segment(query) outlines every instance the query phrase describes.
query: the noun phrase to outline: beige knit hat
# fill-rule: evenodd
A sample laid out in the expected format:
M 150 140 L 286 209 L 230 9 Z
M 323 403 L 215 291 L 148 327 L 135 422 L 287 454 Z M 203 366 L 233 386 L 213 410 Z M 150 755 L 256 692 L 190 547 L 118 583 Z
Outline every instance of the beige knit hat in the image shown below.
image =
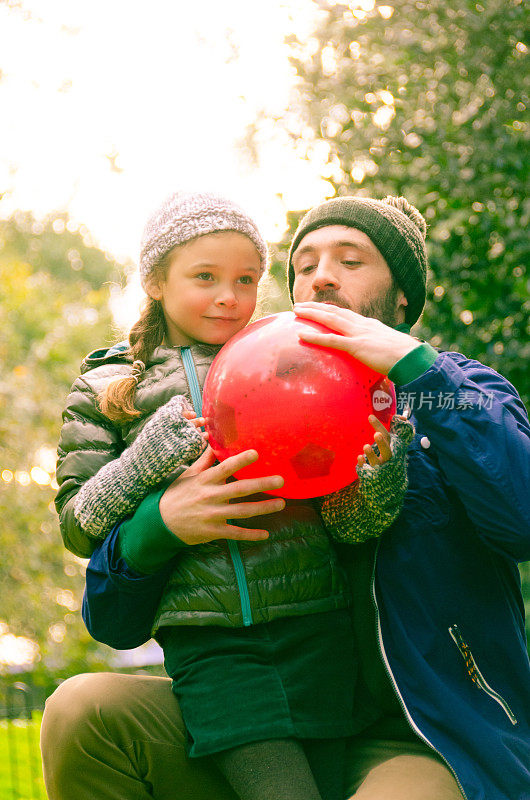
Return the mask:
M 267 245 L 256 224 L 247 213 L 231 200 L 215 194 L 204 193 L 178 192 L 169 196 L 159 208 L 150 217 L 143 232 L 139 265 L 142 284 L 145 288 L 147 278 L 161 258 L 174 247 L 206 234 L 222 231 L 237 231 L 247 236 L 255 245 L 260 256 L 262 272 L 267 266 L 268 258 Z

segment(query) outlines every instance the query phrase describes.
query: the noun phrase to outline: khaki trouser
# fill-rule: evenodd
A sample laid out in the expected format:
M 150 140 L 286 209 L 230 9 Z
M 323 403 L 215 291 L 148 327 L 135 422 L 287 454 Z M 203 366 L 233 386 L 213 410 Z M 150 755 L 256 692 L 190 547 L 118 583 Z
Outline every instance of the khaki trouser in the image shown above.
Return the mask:
M 47 701 L 41 732 L 44 774 L 49 800 L 189 800 L 237 800 L 236 796 L 208 758 L 187 759 L 184 746 L 185 736 L 181 715 L 169 679 L 104 673 L 77 675 L 64 682 Z M 359 800 L 462 800 L 462 796 L 449 769 L 422 743 L 393 742 L 355 737 L 350 749 L 346 796 Z

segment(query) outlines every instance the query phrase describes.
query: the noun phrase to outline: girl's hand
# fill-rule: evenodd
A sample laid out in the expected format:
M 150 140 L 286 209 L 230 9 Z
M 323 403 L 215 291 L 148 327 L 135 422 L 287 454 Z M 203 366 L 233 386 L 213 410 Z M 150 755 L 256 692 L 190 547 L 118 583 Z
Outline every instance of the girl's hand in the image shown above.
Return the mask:
M 374 536 L 378 536 L 393 523 L 401 511 L 407 486 L 407 451 L 415 434 L 414 427 L 404 416 L 393 415 L 389 433 L 374 415 L 370 415 L 369 420 L 372 426 L 376 429 L 374 445 L 364 445 L 364 455 L 360 456 L 356 469 L 358 480 L 341 490 L 325 497 L 321 509 L 322 518 L 330 534 L 338 540 L 353 543 L 362 542 Z
M 114 524 L 132 512 L 147 493 L 184 463 L 197 461 L 204 449 L 205 443 L 200 431 L 188 421 L 189 406 L 181 395 L 173 397 L 156 411 L 148 420 L 132 444 L 122 452 L 118 458 L 105 464 L 97 473 L 84 483 L 77 494 L 74 506 L 74 516 L 85 532 L 96 538 L 105 538 Z
M 192 423 L 194 427 L 198 429 L 203 439 L 207 443 L 210 436 L 202 429 L 205 424 L 205 419 L 202 417 L 196 417 L 194 411 L 182 410 L 182 416 Z
M 390 446 L 390 433 L 375 415 L 370 415 L 368 419 L 373 428 L 377 431 L 374 436 L 374 444 L 379 452 L 373 449 L 373 445 L 364 444 L 363 451 L 364 455 L 358 455 L 357 465 L 360 467 L 367 463 L 373 467 L 379 466 L 390 460 L 392 454 Z
M 196 417 L 195 412 L 187 409 L 183 409 L 181 413 L 183 417 L 184 417 L 188 420 L 197 428 L 203 427 L 205 423 L 204 417 Z

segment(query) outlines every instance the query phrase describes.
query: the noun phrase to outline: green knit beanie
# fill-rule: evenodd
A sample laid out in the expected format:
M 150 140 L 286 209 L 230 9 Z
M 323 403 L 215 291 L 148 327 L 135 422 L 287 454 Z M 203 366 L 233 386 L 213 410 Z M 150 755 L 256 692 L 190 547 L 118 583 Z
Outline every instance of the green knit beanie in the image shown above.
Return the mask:
M 427 257 L 425 245 L 426 223 L 420 212 L 403 197 L 386 196 L 382 201 L 370 198 L 344 197 L 335 198 L 312 208 L 301 220 L 296 231 L 289 251 L 288 264 L 288 277 L 290 294 L 292 299 L 294 276 L 292 256 L 303 238 L 310 232 L 323 227 L 339 225 L 355 228 L 365 233 L 384 257 L 397 283 L 406 296 L 408 303 L 405 309 L 405 321 L 412 326 L 421 314 L 426 298 Z

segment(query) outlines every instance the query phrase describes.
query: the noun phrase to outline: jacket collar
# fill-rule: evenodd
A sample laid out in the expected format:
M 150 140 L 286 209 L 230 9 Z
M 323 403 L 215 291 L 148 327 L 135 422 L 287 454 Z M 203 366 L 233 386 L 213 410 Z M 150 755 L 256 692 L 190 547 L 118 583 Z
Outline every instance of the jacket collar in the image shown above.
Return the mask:
M 99 366 L 112 363 L 123 364 L 132 364 L 134 359 L 129 351 L 129 342 L 126 340 L 116 344 L 109 348 L 103 348 L 95 350 L 90 353 L 83 359 L 80 370 L 82 374 Z M 176 354 L 176 351 L 180 351 L 181 347 L 173 347 L 166 345 L 161 345 L 155 349 L 146 366 L 148 368 L 153 365 L 163 363 Z M 191 346 L 191 353 L 198 358 L 214 355 L 221 349 L 221 345 L 211 345 L 198 343 Z

